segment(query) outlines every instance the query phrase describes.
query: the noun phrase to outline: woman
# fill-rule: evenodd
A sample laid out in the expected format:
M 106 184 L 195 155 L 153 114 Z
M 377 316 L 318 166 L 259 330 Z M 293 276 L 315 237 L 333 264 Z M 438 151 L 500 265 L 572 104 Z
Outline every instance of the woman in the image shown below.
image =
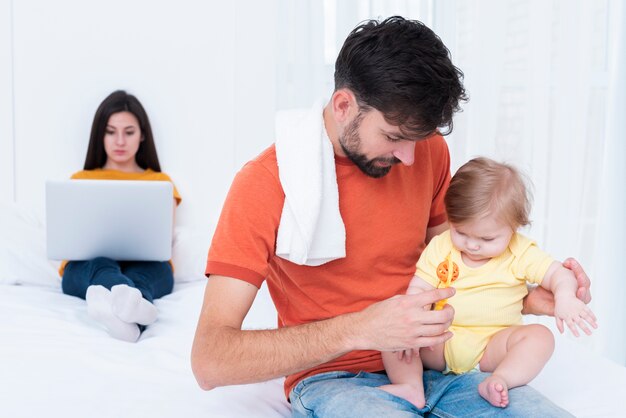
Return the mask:
M 111 335 L 116 338 L 131 342 L 137 341 L 142 330 L 156 320 L 158 309 L 151 303 L 155 299 L 171 293 L 173 286 L 173 271 L 171 262 L 143 261 L 117 261 L 102 257 L 89 260 L 64 262 L 61 268 L 63 293 L 86 299 L 90 316 L 105 325 Z M 72 175 L 72 179 L 171 181 L 170 177 L 161 170 L 149 120 L 143 107 L 136 97 L 120 90 L 112 93 L 100 104 L 94 117 L 87 154 L 83 170 Z M 182 200 L 174 186 L 174 208 Z

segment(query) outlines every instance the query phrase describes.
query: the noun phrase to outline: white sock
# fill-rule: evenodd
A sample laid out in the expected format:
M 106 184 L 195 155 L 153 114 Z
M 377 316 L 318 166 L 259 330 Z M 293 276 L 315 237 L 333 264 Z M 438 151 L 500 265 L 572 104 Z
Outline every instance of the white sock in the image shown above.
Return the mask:
M 130 342 L 135 342 L 139 339 L 140 331 L 137 323 L 127 323 L 118 318 L 112 311 L 112 296 L 110 291 L 101 285 L 93 285 L 88 287 L 86 294 L 87 307 L 89 316 L 101 323 L 107 328 L 111 336 L 118 339 Z
M 137 289 L 126 285 L 116 285 L 111 288 L 112 304 L 112 309 L 114 314 L 123 321 L 145 325 L 149 325 L 155 322 L 157 317 L 158 312 L 156 307 L 142 296 L 141 292 Z

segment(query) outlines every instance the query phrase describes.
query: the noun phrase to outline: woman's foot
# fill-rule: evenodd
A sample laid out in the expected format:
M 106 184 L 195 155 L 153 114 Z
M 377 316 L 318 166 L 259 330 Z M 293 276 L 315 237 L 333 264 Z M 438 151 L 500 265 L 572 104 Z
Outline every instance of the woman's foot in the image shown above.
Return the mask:
M 505 408 L 509 403 L 508 392 L 508 387 L 505 381 L 500 377 L 495 375 L 491 375 L 481 382 L 478 387 L 479 394 L 493 406 Z
M 125 285 L 116 285 L 111 288 L 112 304 L 113 313 L 121 320 L 130 323 L 135 323 L 143 325 L 149 325 L 155 322 L 158 312 L 156 307 L 144 298 L 138 289 Z
M 135 342 L 139 339 L 140 331 L 136 323 L 129 323 L 125 322 L 116 316 L 112 310 L 112 296 L 110 291 L 104 287 L 99 285 L 93 285 L 88 287 L 86 294 L 87 310 L 90 317 L 103 324 L 107 329 L 112 337 L 129 342 Z

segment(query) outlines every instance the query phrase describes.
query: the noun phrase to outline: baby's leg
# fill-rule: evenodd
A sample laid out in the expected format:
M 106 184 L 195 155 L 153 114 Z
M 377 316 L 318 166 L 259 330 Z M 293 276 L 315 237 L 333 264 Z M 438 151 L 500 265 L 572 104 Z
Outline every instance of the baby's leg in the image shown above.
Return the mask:
M 444 355 L 444 344 L 440 344 L 432 347 L 425 347 L 420 350 L 420 355 L 424 368 L 427 369 L 439 371 L 444 371 L 446 367 L 446 363 Z
M 410 364 L 403 359 L 398 359 L 397 353 L 389 352 L 383 352 L 382 356 L 386 371 L 389 378 L 392 384 L 382 386 L 379 388 L 390 393 L 403 398 L 414 404 L 418 408 L 423 408 L 425 405 L 425 401 L 423 381 L 423 366 L 433 369 L 442 370 L 445 366 L 445 362 L 443 358 L 443 344 L 431 351 L 429 348 L 421 348 L 419 356 L 415 354 Z M 423 358 L 424 364 L 421 363 Z M 440 358 L 439 362 L 436 361 Z
M 491 338 L 480 362 L 481 371 L 493 373 L 480 384 L 478 389 L 481 396 L 495 406 L 504 407 L 508 405 L 508 389 L 527 384 L 538 375 L 550 357 L 554 349 L 554 338 L 550 330 L 541 324 L 528 325 L 511 327 L 498 332 Z
M 410 363 L 408 363 L 403 359 L 398 359 L 398 352 L 382 352 L 382 357 L 386 372 L 392 384 L 380 386 L 379 388 L 394 395 L 405 399 L 413 404 L 418 408 L 423 408 L 425 404 L 425 397 L 422 377 L 423 375 L 423 367 L 420 359 L 418 355 L 414 355 Z

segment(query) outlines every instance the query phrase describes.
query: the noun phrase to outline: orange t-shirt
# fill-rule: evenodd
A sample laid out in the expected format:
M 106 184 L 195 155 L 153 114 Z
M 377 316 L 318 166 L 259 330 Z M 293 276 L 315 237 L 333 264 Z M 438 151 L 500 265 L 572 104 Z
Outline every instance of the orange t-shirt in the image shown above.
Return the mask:
M 387 175 L 381 178 L 368 177 L 347 158 L 335 156 L 340 212 L 346 228 L 346 257 L 316 267 L 297 265 L 275 255 L 276 238 L 285 196 L 279 180 L 275 148 L 271 146 L 239 171 L 234 180 L 226 200 L 209 250 L 206 273 L 241 279 L 259 287 L 265 279 L 277 310 L 279 327 L 298 325 L 362 310 L 371 304 L 404 292 L 415 272 L 415 265 L 424 248 L 427 228 L 439 225 L 446 221 L 443 197 L 450 181 L 449 154 L 444 138 L 438 135 L 416 143 L 413 166 L 395 165 Z M 379 351 L 353 351 L 332 361 L 287 377 L 285 384 L 286 395 L 302 379 L 314 374 L 330 371 L 376 371 L 384 369 Z

